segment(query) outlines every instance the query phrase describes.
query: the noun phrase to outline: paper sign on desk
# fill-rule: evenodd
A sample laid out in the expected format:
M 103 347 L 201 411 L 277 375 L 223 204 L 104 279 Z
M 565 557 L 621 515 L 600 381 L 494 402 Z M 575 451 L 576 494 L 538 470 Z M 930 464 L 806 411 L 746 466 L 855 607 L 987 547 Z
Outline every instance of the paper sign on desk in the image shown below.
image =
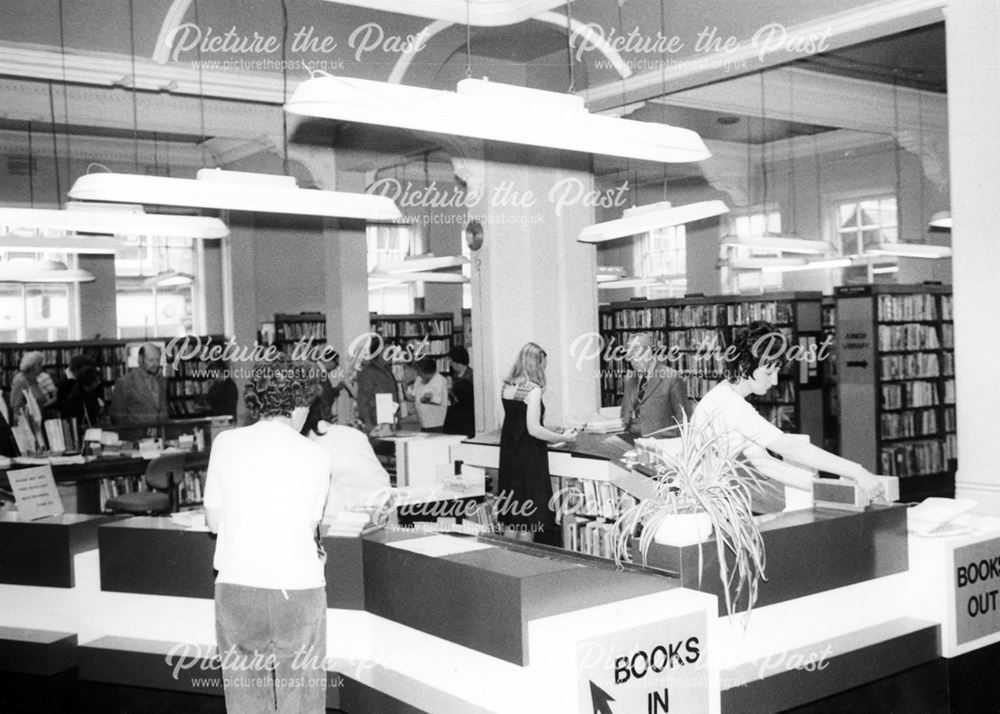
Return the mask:
M 440 557 L 496 547 L 469 538 L 441 535 L 390 542 L 389 546 L 433 557 Z
M 395 415 L 398 405 L 394 402 L 392 393 L 378 393 L 375 395 L 376 403 L 376 421 L 380 424 L 392 424 L 395 419 Z
M 9 470 L 8 476 L 20 516 L 25 520 L 35 520 L 46 517 L 64 514 L 64 508 L 55 483 L 51 465 Z

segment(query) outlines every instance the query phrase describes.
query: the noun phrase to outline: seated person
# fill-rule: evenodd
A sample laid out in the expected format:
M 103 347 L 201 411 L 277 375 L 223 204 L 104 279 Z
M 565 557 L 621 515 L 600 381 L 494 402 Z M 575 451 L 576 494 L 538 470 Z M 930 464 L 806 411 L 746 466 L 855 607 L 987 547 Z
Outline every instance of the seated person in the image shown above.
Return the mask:
M 324 405 L 322 398 L 318 396 L 311 404 L 301 433 L 324 448 L 330 457 L 332 475 L 325 513 L 327 518 L 340 511 L 376 505 L 378 501 L 376 494 L 390 488 L 390 477 L 375 454 L 367 436 L 361 431 L 350 427 L 329 423 L 323 419 Z

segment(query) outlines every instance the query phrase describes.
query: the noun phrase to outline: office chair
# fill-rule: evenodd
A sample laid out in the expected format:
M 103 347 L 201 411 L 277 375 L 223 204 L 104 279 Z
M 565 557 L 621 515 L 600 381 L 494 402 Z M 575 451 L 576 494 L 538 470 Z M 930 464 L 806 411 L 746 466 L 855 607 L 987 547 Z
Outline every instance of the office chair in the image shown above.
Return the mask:
M 150 461 L 145 472 L 145 481 L 151 490 L 124 494 L 108 499 L 105 507 L 111 511 L 139 515 L 166 514 L 176 512 L 178 505 L 178 491 L 177 486 L 184 474 L 185 453 L 174 453 L 160 456 Z

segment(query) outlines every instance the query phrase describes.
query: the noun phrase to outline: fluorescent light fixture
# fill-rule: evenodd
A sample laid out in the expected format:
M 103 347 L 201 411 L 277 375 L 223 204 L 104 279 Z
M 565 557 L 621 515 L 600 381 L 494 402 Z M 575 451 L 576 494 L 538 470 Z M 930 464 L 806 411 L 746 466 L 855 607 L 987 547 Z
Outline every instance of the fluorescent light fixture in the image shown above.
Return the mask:
M 941 211 L 933 214 L 929 221 L 929 226 L 933 228 L 948 229 L 952 229 L 953 225 L 952 216 L 950 211 Z
M 405 282 L 450 283 L 468 283 L 469 279 L 458 273 L 416 272 L 387 273 L 379 271 L 368 273 L 369 279 Z
M 411 0 L 327 0 L 327 1 L 375 10 L 446 21 L 453 24 L 479 26 L 499 26 L 510 25 L 526 21 L 542 13 L 567 5 L 566 0 L 422 0 L 418 3 Z
M 738 270 L 760 270 L 771 267 L 790 267 L 806 265 L 807 262 L 805 258 L 764 257 L 752 257 L 750 258 L 731 258 L 727 260 L 719 261 L 718 266 Z
M 70 201 L 64 210 L 23 208 L 0 208 L 0 231 L 14 235 L 18 241 L 33 237 L 66 239 L 66 234 L 76 234 L 81 233 L 120 236 L 142 235 L 149 236 L 205 238 L 221 238 L 229 235 L 229 228 L 218 218 L 194 216 L 177 216 L 157 214 L 146 214 L 141 205 L 119 204 L 86 204 Z M 72 246 L 72 240 L 62 240 L 63 244 Z M 45 236 L 52 232 L 63 234 L 58 236 Z
M 892 256 L 913 258 L 934 259 L 948 258 L 952 256 L 952 249 L 947 246 L 924 244 L 887 242 L 883 242 L 874 247 L 866 249 L 864 254 L 872 256 Z
M 407 258 L 400 262 L 378 266 L 378 273 L 400 273 L 433 271 L 445 268 L 461 267 L 468 264 L 468 260 L 461 256 L 416 256 L 411 258 Z
M 185 286 L 193 284 L 195 278 L 191 275 L 173 270 L 168 270 L 153 276 L 148 277 L 143 280 L 143 287 L 155 287 L 159 288 Z
M 639 278 L 633 277 L 631 278 L 623 278 L 606 281 L 599 281 L 597 285 L 597 289 L 624 289 L 642 287 L 649 287 L 657 284 L 657 280 L 649 278 Z
M 793 237 L 772 233 L 765 233 L 757 236 L 749 236 L 725 235 L 720 240 L 720 246 L 729 247 L 739 247 L 781 251 L 785 253 L 808 254 L 824 254 L 833 253 L 835 249 L 829 241 L 811 240 Z
M 88 271 L 77 269 L 70 269 L 62 262 L 49 260 L 11 259 L 0 264 L 0 282 L 43 283 L 79 283 L 95 281 L 95 276 Z
M 124 201 L 141 204 L 168 205 L 273 213 L 362 219 L 376 221 L 390 221 L 402 217 L 393 200 L 383 196 L 298 188 L 295 177 L 200 168 L 195 179 L 189 179 L 114 173 L 92 173 L 80 177 L 69 192 L 70 198 L 95 201 Z
M 872 273 L 876 275 L 883 274 L 890 274 L 899 272 L 899 265 L 882 265 L 880 266 L 873 266 Z
M 708 158 L 710 153 L 697 132 L 664 124 L 614 118 L 588 113 L 581 96 L 521 87 L 471 78 L 459 80 L 456 91 L 436 90 L 362 79 L 319 75 L 302 82 L 285 105 L 285 110 L 296 114 L 551 148 L 663 162 L 693 162 Z
M 849 257 L 840 258 L 824 259 L 809 261 L 801 265 L 796 266 L 792 265 L 788 266 L 773 266 L 761 268 L 764 273 L 786 272 L 792 272 L 821 269 L 831 269 L 847 267 L 852 265 L 852 261 Z
M 630 208 L 625 210 L 622 218 L 592 225 L 583 229 L 577 239 L 581 242 L 596 243 L 649 232 L 658 229 L 692 222 L 724 214 L 730 210 L 721 200 L 710 200 L 674 207 L 668 202 L 663 202 Z

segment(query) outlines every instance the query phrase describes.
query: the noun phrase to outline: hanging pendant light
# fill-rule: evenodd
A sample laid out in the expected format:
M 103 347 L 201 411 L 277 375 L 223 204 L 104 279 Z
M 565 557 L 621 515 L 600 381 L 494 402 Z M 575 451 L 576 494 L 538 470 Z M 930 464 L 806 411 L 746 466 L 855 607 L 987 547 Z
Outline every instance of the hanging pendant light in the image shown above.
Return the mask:
M 88 271 L 68 268 L 62 261 L 25 259 L 11 259 L 0 263 L 0 282 L 7 283 L 75 283 L 94 282 L 95 276 Z

